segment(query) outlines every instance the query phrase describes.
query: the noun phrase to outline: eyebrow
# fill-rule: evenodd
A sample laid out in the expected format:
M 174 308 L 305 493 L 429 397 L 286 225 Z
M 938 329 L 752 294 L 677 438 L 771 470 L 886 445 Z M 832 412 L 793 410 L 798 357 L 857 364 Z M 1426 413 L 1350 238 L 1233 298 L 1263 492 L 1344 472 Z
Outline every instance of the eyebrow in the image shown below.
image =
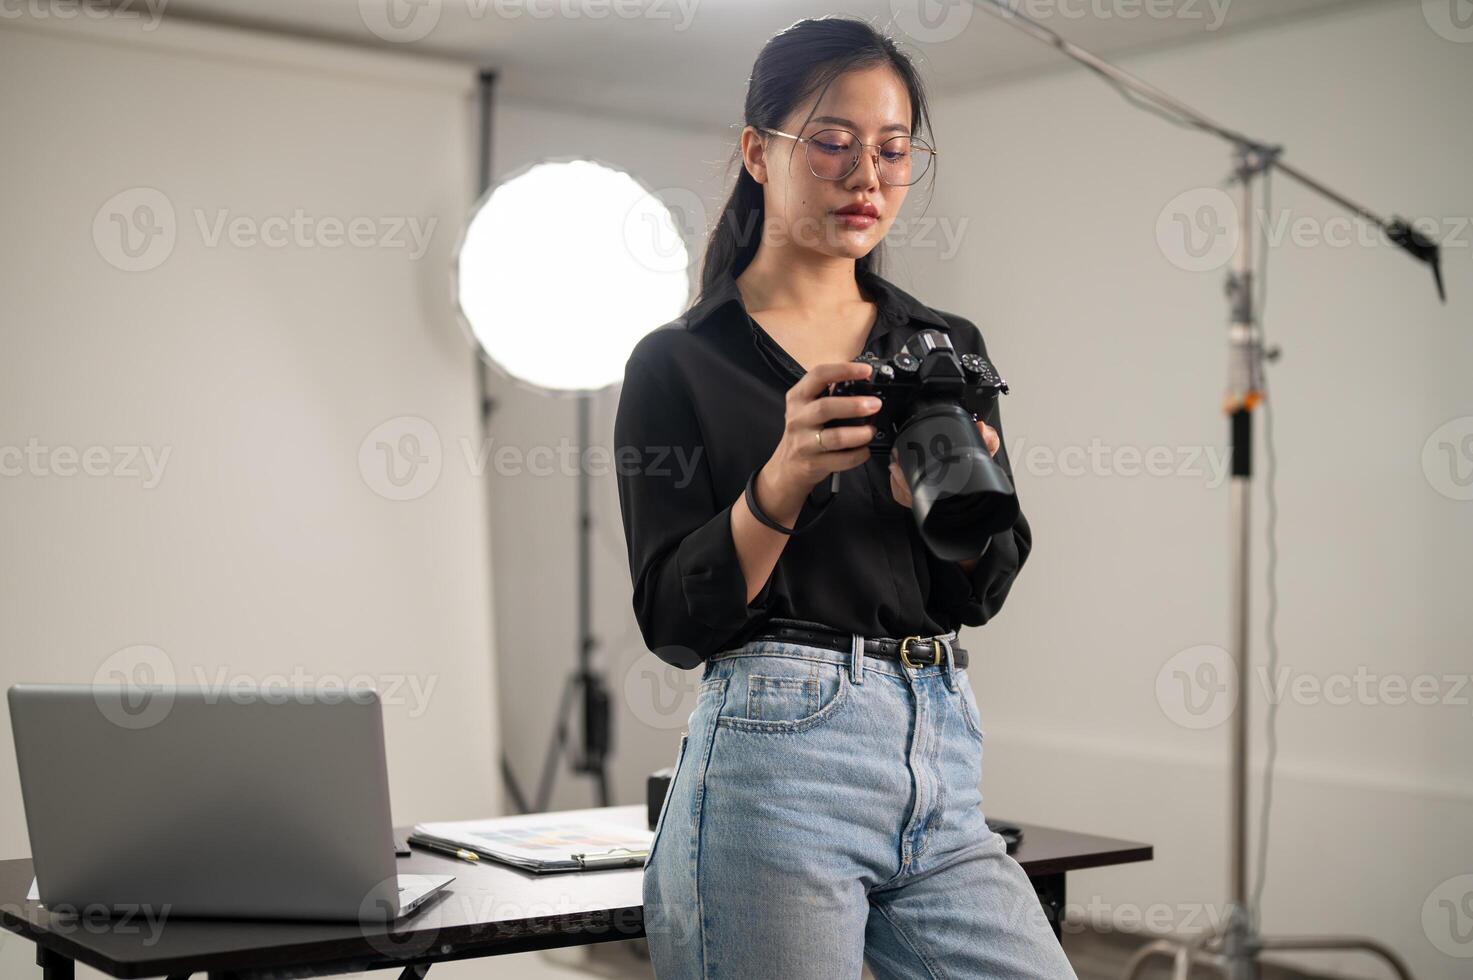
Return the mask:
M 841 117 L 827 116 L 818 116 L 809 121 L 816 123 L 832 123 L 846 126 L 852 129 L 859 129 L 853 121 Z M 896 122 L 880 128 L 879 132 L 883 133 L 893 131 L 909 133 L 909 128 Z

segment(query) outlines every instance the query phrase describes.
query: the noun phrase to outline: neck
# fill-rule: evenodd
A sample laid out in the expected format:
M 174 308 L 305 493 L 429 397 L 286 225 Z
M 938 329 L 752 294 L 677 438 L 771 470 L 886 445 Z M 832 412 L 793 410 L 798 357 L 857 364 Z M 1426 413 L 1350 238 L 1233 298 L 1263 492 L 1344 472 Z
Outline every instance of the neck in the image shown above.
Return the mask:
M 769 246 L 764 242 L 737 281 L 749 310 L 794 309 L 814 311 L 831 310 L 845 305 L 866 301 L 856 282 L 856 264 L 854 259 L 828 256 L 795 246 Z

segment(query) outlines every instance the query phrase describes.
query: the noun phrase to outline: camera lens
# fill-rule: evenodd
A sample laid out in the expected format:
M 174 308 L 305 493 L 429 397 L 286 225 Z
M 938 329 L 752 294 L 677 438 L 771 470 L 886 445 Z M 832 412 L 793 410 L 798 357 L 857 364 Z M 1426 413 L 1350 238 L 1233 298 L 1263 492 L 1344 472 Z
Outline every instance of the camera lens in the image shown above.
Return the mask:
M 901 469 L 913 496 L 913 514 L 923 539 L 934 553 L 944 559 L 958 561 L 978 556 L 992 535 L 1013 525 L 1020 510 L 1012 483 L 1000 465 L 991 457 L 970 413 L 953 403 L 937 402 L 920 406 L 900 427 L 895 440 Z

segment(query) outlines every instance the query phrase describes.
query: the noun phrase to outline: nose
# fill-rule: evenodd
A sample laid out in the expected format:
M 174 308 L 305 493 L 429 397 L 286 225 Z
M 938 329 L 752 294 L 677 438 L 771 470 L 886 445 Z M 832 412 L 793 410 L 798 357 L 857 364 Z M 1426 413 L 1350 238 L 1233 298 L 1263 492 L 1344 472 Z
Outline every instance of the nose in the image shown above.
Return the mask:
M 879 149 L 861 145 L 859 149 L 859 158 L 849 176 L 846 185 L 852 188 L 868 187 L 873 189 L 879 185 L 878 160 Z

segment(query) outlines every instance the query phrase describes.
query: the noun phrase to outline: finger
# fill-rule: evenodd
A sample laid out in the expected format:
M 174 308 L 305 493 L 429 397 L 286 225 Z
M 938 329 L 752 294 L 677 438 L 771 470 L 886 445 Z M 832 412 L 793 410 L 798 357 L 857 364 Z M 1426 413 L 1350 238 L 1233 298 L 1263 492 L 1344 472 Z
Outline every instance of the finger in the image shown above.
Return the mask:
M 830 466 L 831 471 L 840 471 L 854 468 L 867 462 L 871 455 L 868 445 L 859 447 L 825 454 L 820 457 L 824 462 Z
M 1000 447 L 1000 438 L 997 433 L 996 430 L 983 421 L 978 420 L 977 424 L 984 440 L 984 443 L 988 450 L 990 455 L 995 455 Z
M 820 364 L 809 371 L 789 389 L 789 397 L 800 402 L 806 402 L 818 397 L 820 393 L 831 383 L 847 380 L 869 379 L 872 369 L 868 363 L 851 361 Z
M 814 431 L 822 433 L 822 445 L 820 446 L 817 439 L 813 440 L 815 451 L 842 451 L 858 446 L 867 447 L 875 435 L 875 427 L 871 425 L 816 427 Z
M 798 417 L 816 426 L 835 418 L 866 417 L 877 413 L 882 405 L 881 401 L 873 396 L 859 396 L 832 396 L 818 397 L 797 413 Z
M 890 470 L 892 495 L 898 502 L 905 506 L 911 506 L 913 502 L 913 497 L 897 464 L 891 463 Z

